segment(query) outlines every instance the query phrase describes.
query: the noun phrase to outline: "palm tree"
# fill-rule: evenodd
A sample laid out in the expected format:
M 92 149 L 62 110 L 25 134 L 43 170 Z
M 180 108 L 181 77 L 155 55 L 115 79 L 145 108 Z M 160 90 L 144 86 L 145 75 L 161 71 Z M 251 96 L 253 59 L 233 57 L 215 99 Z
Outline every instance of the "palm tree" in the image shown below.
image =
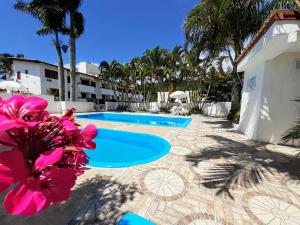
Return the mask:
M 115 60 L 114 60 L 110 63 L 109 63 L 106 61 L 101 61 L 99 65 L 100 75 L 105 82 L 109 83 L 114 93 L 115 98 L 118 103 L 119 101 L 119 94 L 117 94 L 117 90 L 118 90 L 120 86 L 119 83 L 121 77 L 122 69 L 122 65 Z
M 84 18 L 82 14 L 78 11 L 82 3 L 82 0 L 61 0 L 59 1 L 60 3 L 62 8 L 69 13 L 70 23 L 69 41 L 70 51 L 70 82 L 71 86 L 70 89 L 70 93 L 71 101 L 75 101 L 76 95 L 76 63 L 76 39 L 80 37 L 84 32 Z
M 37 34 L 40 35 L 45 35 L 54 34 L 53 42 L 55 46 L 57 52 L 58 60 L 59 96 L 60 101 L 65 101 L 65 84 L 64 67 L 62 55 L 62 49 L 61 42 L 59 38 L 59 34 L 61 33 L 65 34 L 67 31 L 65 24 L 65 19 L 66 15 L 62 9 L 58 8 L 49 8 L 46 3 L 42 4 L 40 0 L 33 0 L 29 3 L 22 1 L 17 1 L 14 6 L 16 9 L 29 14 L 38 19 L 43 25 L 38 29 Z
M 35 7 L 41 7 L 49 9 L 53 9 L 61 11 L 64 15 L 68 14 L 70 19 L 69 30 L 69 37 L 70 57 L 70 93 L 71 101 L 75 101 L 76 97 L 76 60 L 76 39 L 80 37 L 84 32 L 84 18 L 82 14 L 78 11 L 82 3 L 82 0 L 33 0 L 36 2 Z
M 8 58 L 13 57 L 14 57 L 14 56 L 8 53 L 4 53 L 0 54 L 0 79 L 4 78 L 3 77 L 7 75 L 11 75 L 13 71 L 12 67 L 12 63 L 10 59 Z
M 147 103 L 149 101 L 153 90 L 153 83 L 157 81 L 159 82 L 163 82 L 163 78 L 164 74 L 163 70 L 165 65 L 166 65 L 167 59 L 166 54 L 167 56 L 167 50 L 163 49 L 158 46 L 156 48 L 152 49 L 147 49 L 144 54 L 145 58 L 144 59 L 149 69 L 150 75 L 149 79 L 150 81 L 148 93 L 147 98 Z
M 232 97 L 231 101 L 232 105 L 228 118 L 232 119 L 239 110 L 242 84 L 242 76 L 237 71 L 237 64 L 236 60 L 241 53 L 244 47 L 244 42 L 259 29 L 262 23 L 261 11 L 265 5 L 265 1 L 259 0 L 253 0 L 249 1 L 241 0 L 204 0 L 197 4 L 189 14 L 185 21 L 186 41 L 188 47 L 197 52 L 206 54 L 208 59 L 210 60 L 217 57 L 222 53 L 228 57 L 233 67 L 232 71 L 233 75 Z
M 269 2 L 268 2 L 266 6 L 267 12 L 266 10 L 267 15 L 269 14 L 271 10 L 276 9 L 293 9 L 300 8 L 300 1 L 298 0 L 274 0 Z

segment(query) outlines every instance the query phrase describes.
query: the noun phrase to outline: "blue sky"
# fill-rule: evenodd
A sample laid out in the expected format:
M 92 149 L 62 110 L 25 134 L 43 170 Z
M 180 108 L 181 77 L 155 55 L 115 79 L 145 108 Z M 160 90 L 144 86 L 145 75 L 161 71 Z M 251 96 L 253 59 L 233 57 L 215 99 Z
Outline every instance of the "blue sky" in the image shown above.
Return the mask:
M 133 57 L 142 55 L 145 49 L 149 48 L 153 48 L 158 45 L 169 49 L 178 44 L 182 45 L 184 40 L 183 22 L 187 14 L 199 0 L 84 0 L 81 10 L 85 17 L 85 32 L 81 38 L 77 40 L 77 61 L 89 61 L 98 63 L 103 60 L 111 61 L 115 59 L 123 63 L 128 61 Z M 1 29 L 0 40 L 0 53 L 4 52 L 16 54 L 21 53 L 28 58 L 38 59 L 53 63 L 57 63 L 57 58 L 55 49 L 51 42 L 52 36 L 39 36 L 35 33 L 40 23 L 30 16 L 13 9 L 14 0 L 1 1 L 0 14 L 0 25 Z M 69 58 L 67 54 L 64 55 L 65 64 L 69 63 Z M 67 36 L 61 39 L 67 44 Z

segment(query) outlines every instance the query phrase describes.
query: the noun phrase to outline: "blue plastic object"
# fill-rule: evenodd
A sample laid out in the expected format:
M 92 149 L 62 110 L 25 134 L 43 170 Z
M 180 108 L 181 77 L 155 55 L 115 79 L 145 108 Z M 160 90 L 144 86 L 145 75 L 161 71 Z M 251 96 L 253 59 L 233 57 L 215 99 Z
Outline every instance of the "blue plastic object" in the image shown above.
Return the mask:
M 169 143 L 164 139 L 158 136 L 147 134 L 138 133 L 123 131 L 106 129 L 102 128 L 98 130 L 98 135 L 94 140 L 97 146 L 96 150 L 87 150 L 85 151 L 89 158 L 89 166 L 95 167 L 114 168 L 128 167 L 131 166 L 148 163 L 156 160 L 162 157 L 168 153 L 171 147 Z
M 183 117 L 173 117 L 157 116 L 138 114 L 133 114 L 113 113 L 99 113 L 95 114 L 91 114 L 79 115 L 76 117 L 79 119 L 88 119 L 104 121 L 111 122 L 118 122 L 130 124 L 139 124 L 144 125 L 159 126 L 174 127 L 185 128 L 188 126 L 192 119 L 191 118 Z
M 117 224 L 118 225 L 156 225 L 156 224 L 136 214 L 132 213 L 126 213 Z

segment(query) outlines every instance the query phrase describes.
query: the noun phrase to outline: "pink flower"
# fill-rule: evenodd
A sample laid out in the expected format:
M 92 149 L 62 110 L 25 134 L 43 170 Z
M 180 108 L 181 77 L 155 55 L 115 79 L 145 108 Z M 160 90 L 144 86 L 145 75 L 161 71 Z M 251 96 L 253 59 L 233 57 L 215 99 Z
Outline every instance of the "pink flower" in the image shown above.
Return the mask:
M 11 129 L 12 128 L 16 128 L 28 126 L 33 126 L 44 119 L 44 117 L 48 115 L 48 113 L 44 111 L 48 104 L 44 99 L 40 98 L 34 96 L 26 98 L 21 95 L 15 95 L 5 101 L 1 100 L 0 115 L 0 132 Z
M 12 190 L 5 196 L 4 201 L 4 207 L 7 212 L 12 215 L 19 215 L 24 217 L 33 215 L 55 203 L 69 199 L 70 195 L 71 189 L 75 184 L 75 178 L 74 171 L 68 168 L 60 169 L 56 167 L 52 167 L 49 171 L 37 178 L 32 177 L 28 178 L 25 182 L 19 185 L 16 189 Z
M 61 201 L 67 200 L 70 196 L 71 190 L 75 184 L 76 177 L 82 174 L 88 161 L 88 157 L 83 150 L 84 148 L 95 149 L 96 146 L 92 139 L 96 137 L 97 131 L 95 125 L 90 125 L 80 131 L 79 126 L 75 121 L 74 113 L 74 109 L 69 111 L 61 118 L 50 116 L 45 109 L 48 106 L 46 101 L 37 97 L 25 97 L 18 95 L 11 98 L 5 101 L 0 98 L 0 147 L 2 152 L 0 152 L 0 193 L 14 184 L 16 186 L 6 194 L 3 204 L 6 211 L 10 214 L 24 216 L 31 216 L 52 205 Z
M 11 185 L 14 183 L 23 181 L 29 176 L 29 172 L 27 168 L 26 167 L 23 155 L 20 151 L 16 150 L 11 150 L 13 151 L 7 151 L 0 153 L 0 192 L 1 192 L 6 189 Z
M 78 140 L 81 140 L 81 143 L 84 148 L 90 149 L 94 150 L 96 147 L 96 145 L 94 141 L 93 140 L 97 135 L 97 129 L 95 125 L 91 124 L 89 125 L 88 125 L 81 131 L 80 132 L 81 138 Z
M 14 183 L 19 183 L 18 187 L 12 190 L 5 196 L 4 203 L 4 207 L 8 213 L 13 215 L 30 216 L 35 214 L 41 210 L 46 208 L 50 205 L 69 198 L 71 189 L 75 184 L 75 179 L 76 179 L 74 170 L 70 168 L 60 168 L 53 166 L 56 163 L 62 158 L 63 151 L 62 147 L 54 150 L 46 152 L 39 157 L 36 161 L 33 170 L 30 174 L 25 164 L 22 153 L 19 150 L 4 152 L 0 154 L 1 161 L 0 172 L 0 177 L 1 181 L 0 191 L 4 190 Z M 48 166 L 49 168 L 45 170 Z

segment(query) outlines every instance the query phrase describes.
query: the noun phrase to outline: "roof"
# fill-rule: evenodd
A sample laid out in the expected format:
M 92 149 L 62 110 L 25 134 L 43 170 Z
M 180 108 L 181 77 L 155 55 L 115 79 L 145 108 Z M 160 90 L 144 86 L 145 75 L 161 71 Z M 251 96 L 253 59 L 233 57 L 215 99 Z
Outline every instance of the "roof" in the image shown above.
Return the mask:
M 296 20 L 300 20 L 300 12 L 295 10 L 275 10 L 264 23 L 258 32 L 254 36 L 249 44 L 243 51 L 237 59 L 237 63 L 240 63 L 242 60 L 252 49 L 258 42 L 262 37 L 276 21 L 283 21 Z
M 39 64 L 43 64 L 51 66 L 58 67 L 57 65 L 46 62 L 40 60 L 32 59 L 21 58 L 13 57 L 9 57 L 10 60 L 12 60 L 26 62 Z M 99 79 L 101 80 L 102 79 L 93 75 L 80 72 L 75 72 L 78 74 L 80 74 L 88 76 Z M 66 69 L 67 71 L 71 71 L 70 70 L 69 68 L 63 68 Z

